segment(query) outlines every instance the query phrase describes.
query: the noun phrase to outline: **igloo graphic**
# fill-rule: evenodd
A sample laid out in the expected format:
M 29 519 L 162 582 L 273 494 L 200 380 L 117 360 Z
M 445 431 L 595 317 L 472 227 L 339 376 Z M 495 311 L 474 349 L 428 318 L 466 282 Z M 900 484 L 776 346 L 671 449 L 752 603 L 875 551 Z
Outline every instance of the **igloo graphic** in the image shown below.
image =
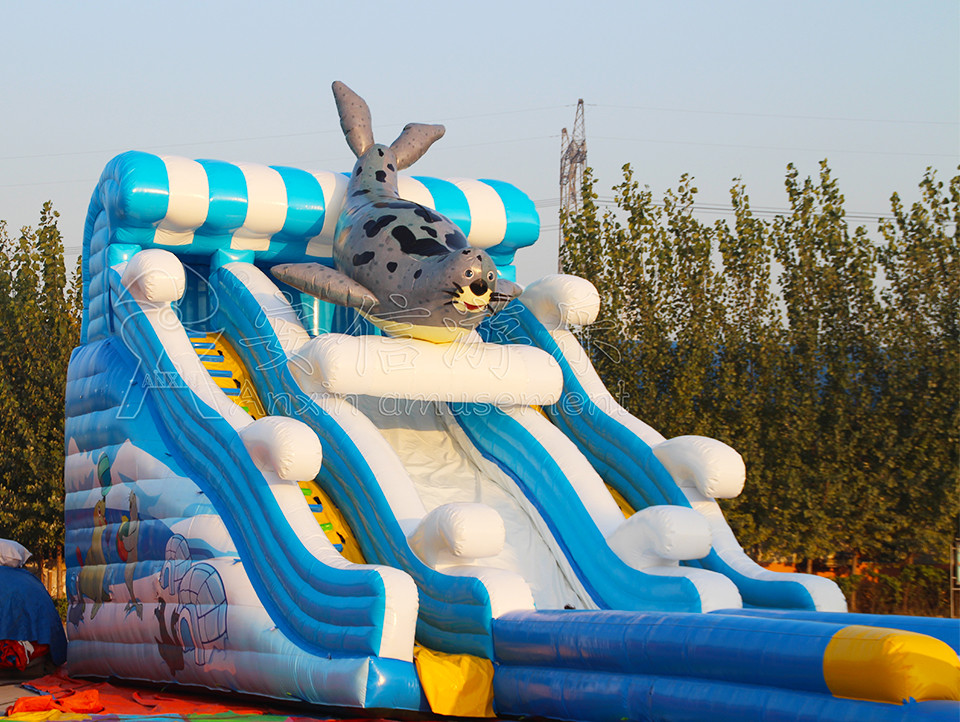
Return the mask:
M 189 544 L 182 535 L 176 534 L 168 540 L 165 550 L 165 560 L 159 575 L 160 596 L 156 612 L 160 628 L 160 637 L 157 641 L 161 655 L 174 674 L 183 667 L 183 651 L 194 650 L 194 662 L 200 667 L 210 662 L 214 649 L 223 650 L 227 636 L 227 599 L 222 577 L 213 566 L 204 562 L 193 562 Z M 174 607 L 167 618 L 166 611 L 168 605 Z

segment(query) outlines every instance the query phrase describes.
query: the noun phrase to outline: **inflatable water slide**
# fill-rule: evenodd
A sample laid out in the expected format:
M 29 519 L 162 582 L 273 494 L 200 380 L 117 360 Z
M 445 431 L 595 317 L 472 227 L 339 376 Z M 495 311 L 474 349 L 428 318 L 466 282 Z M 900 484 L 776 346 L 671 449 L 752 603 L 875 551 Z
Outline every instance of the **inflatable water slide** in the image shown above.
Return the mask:
M 537 240 L 540 224 L 531 200 L 508 182 L 401 175 L 443 132 L 441 127 L 410 124 L 390 146 L 374 143 L 368 107 L 346 85 L 333 84 L 346 140 L 359 159 L 352 172 L 338 173 L 127 152 L 109 161 L 92 196 L 83 238 L 83 337 L 69 364 L 66 406 L 66 549 L 68 568 L 68 673 L 139 680 L 255 695 L 336 710 L 580 720 L 955 720 L 960 712 L 960 627 L 955 621 L 849 614 L 837 585 L 821 577 L 767 572 L 743 553 L 716 502 L 740 494 L 746 474 L 741 456 L 717 440 L 691 436 L 667 439 L 615 403 L 571 330 L 595 320 L 601 301 L 589 281 L 553 275 L 522 288 L 514 282 L 513 254 Z

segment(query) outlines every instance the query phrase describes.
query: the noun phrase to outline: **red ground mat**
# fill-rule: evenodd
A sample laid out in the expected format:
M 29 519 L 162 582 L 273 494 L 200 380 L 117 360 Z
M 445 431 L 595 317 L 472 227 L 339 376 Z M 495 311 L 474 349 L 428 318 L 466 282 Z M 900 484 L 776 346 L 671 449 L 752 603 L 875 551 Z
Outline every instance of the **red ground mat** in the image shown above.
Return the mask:
M 110 683 L 73 679 L 58 672 L 23 684 L 40 695 L 22 697 L 6 709 L 7 717 L 13 720 L 89 720 L 100 722 L 111 720 L 188 720 L 192 722 L 241 722 L 247 720 L 262 722 L 306 722 L 329 718 L 313 717 L 299 714 L 292 716 L 287 712 L 265 705 L 255 706 L 248 703 L 231 703 L 228 698 L 197 695 L 179 695 L 170 692 L 118 686 Z M 379 722 L 368 719 L 362 722 Z

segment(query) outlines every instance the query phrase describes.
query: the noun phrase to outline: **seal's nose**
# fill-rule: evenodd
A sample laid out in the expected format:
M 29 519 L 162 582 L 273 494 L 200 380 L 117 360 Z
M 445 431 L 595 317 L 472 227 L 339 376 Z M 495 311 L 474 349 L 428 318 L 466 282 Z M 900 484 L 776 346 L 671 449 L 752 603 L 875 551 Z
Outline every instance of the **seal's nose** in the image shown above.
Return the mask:
M 483 295 L 488 289 L 487 282 L 483 279 L 478 279 L 470 284 L 470 288 L 473 293 L 478 296 Z

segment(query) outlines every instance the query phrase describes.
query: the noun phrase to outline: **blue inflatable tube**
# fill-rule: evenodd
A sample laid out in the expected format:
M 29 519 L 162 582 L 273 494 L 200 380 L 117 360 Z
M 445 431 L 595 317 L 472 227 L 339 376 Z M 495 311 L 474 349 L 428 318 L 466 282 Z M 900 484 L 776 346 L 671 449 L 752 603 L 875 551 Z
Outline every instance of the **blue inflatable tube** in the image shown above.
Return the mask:
M 497 661 L 504 665 L 589 669 L 620 674 L 659 675 L 671 677 L 692 677 L 736 684 L 756 684 L 830 695 L 823 671 L 824 653 L 833 636 L 847 625 L 729 616 L 725 615 L 638 613 L 615 611 L 572 612 L 547 612 L 511 613 L 495 621 L 494 634 Z
M 816 612 L 791 610 L 739 609 L 715 610 L 710 614 L 745 616 L 771 619 L 798 620 L 837 623 L 849 625 L 862 625 L 889 628 L 924 634 L 944 642 L 960 655 L 960 620 L 945 618 L 849 613 Z
M 957 703 L 935 701 L 915 702 L 911 700 L 902 705 L 836 698 L 815 693 L 773 689 L 746 684 L 736 684 L 653 675 L 629 675 L 567 669 L 549 669 L 530 667 L 501 667 L 495 672 L 494 687 L 498 714 L 520 717 L 587 720 L 594 722 L 620 722 L 624 720 L 647 720 L 661 722 L 883 722 L 957 722 Z
M 630 719 L 671 720 L 853 720 L 956 719 L 956 702 L 894 703 L 836 698 L 831 685 L 837 683 L 836 667 L 827 663 L 837 653 L 830 644 L 850 627 L 845 623 L 717 614 L 560 612 L 514 612 L 494 621 L 494 639 L 499 665 L 494 682 L 499 714 L 544 716 L 565 719 L 614 720 Z

